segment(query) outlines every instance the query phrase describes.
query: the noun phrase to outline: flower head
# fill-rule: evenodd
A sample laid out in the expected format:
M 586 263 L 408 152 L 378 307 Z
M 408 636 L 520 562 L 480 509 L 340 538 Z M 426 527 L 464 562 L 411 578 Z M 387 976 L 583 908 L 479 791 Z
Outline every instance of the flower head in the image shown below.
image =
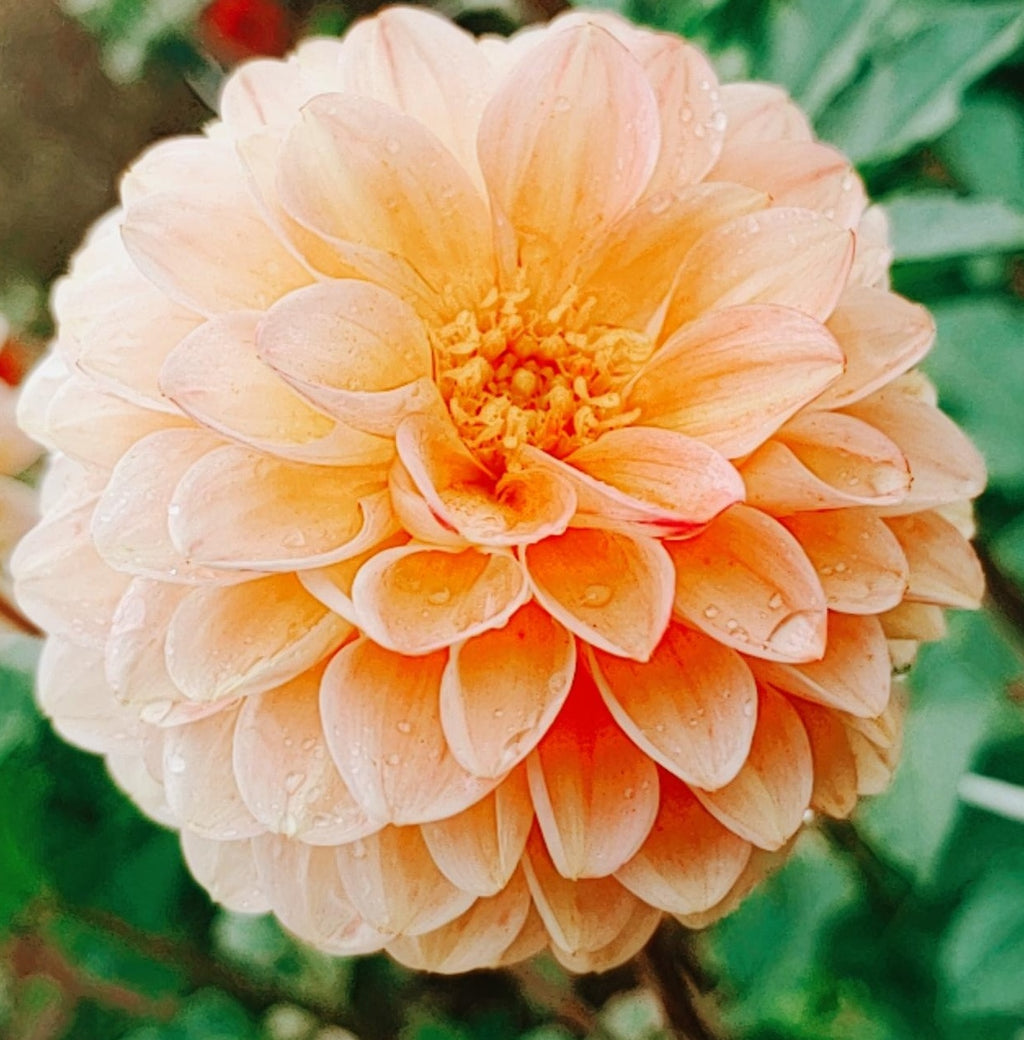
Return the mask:
M 55 294 L 60 334 L 23 402 L 24 425 L 53 450 L 44 517 L 15 560 L 23 608 L 50 633 L 41 666 L 40 699 L 67 737 L 105 754 L 114 777 L 155 817 L 179 829 L 194 873 L 228 907 L 274 911 L 293 932 L 331 952 L 387 950 L 409 963 L 447 972 L 513 961 L 548 945 L 572 969 L 607 968 L 638 950 L 665 912 L 696 925 L 727 912 L 789 844 L 809 809 L 841 816 L 889 779 L 901 715 L 890 666 L 942 631 L 942 607 L 975 604 L 982 578 L 964 535 L 984 475 L 978 457 L 913 368 L 934 337 L 928 313 L 888 290 L 886 225 L 843 156 L 818 141 L 784 92 L 758 83 L 720 87 L 706 59 L 688 43 L 598 14 L 571 14 L 507 40 L 475 40 L 432 14 L 399 7 L 356 25 L 342 41 L 310 40 L 286 60 L 246 64 L 226 84 L 220 122 L 149 150 L 124 177 L 121 207 L 97 226 Z

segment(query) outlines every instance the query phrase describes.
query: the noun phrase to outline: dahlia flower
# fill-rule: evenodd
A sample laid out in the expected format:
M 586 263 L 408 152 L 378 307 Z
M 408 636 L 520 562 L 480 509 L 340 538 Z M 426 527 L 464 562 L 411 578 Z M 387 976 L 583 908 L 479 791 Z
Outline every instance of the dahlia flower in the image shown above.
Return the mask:
M 63 735 L 106 756 L 112 775 L 152 817 L 180 830 L 187 863 L 216 900 L 241 911 L 273 911 L 288 929 L 324 950 L 350 955 L 384 948 L 409 965 L 449 972 L 512 962 L 548 946 L 570 970 L 602 970 L 633 955 L 666 913 L 694 927 L 726 913 L 788 848 L 809 812 L 844 816 L 890 778 L 901 726 L 891 667 L 943 631 L 942 607 L 976 605 L 983 581 L 966 537 L 983 464 L 914 369 L 934 338 L 929 314 L 889 290 L 886 224 L 844 156 L 814 139 L 806 119 L 780 89 L 752 82 L 720 87 L 706 58 L 689 43 L 597 13 L 573 13 L 505 40 L 477 40 L 426 11 L 396 8 L 357 24 L 343 40 L 309 40 L 285 61 L 259 60 L 236 71 L 205 134 L 156 144 L 124 176 L 120 207 L 97 225 L 54 294 L 60 332 L 23 398 L 23 426 L 52 450 L 42 518 L 14 559 L 21 605 L 46 632 L 38 696 Z

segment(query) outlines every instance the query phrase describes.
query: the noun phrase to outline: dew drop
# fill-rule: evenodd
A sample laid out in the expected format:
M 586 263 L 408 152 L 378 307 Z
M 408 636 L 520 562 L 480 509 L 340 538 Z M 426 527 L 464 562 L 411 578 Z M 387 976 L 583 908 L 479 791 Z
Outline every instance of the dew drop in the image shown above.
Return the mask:
M 623 792 L 625 800 L 630 800 L 634 799 L 635 795 L 635 789 L 632 787 L 627 787 Z
M 726 621 L 725 625 L 726 629 L 730 632 L 735 632 L 739 627 L 739 622 L 735 618 L 731 618 Z
M 305 774 L 298 772 L 291 772 L 286 775 L 284 782 L 285 791 L 289 794 L 294 794 L 305 780 Z
M 430 593 L 427 597 L 427 601 L 433 605 L 442 605 L 448 602 L 451 598 L 451 591 L 446 587 L 442 587 Z
M 570 110 L 571 106 L 571 101 L 566 95 L 558 95 L 554 102 L 554 110 L 558 112 L 565 112 Z
M 594 584 L 588 586 L 583 593 L 582 602 L 584 606 L 599 608 L 608 604 L 612 597 L 612 591 L 609 586 L 602 584 Z
M 703 612 L 705 617 L 709 619 L 713 619 L 719 615 L 719 609 L 715 606 L 710 604 L 705 607 Z
M 393 767 L 397 766 L 400 762 L 400 756 L 396 753 L 391 753 L 386 757 L 385 761 L 387 765 Z
M 306 538 L 304 534 L 301 530 L 296 529 L 285 535 L 282 539 L 282 543 L 285 547 L 292 548 L 300 548 L 306 545 Z
M 783 598 L 780 593 L 776 592 L 771 595 L 768 601 L 768 605 L 771 610 L 777 610 L 781 608 L 783 604 Z
M 717 132 L 724 132 L 727 126 L 727 118 L 726 114 L 723 110 L 719 110 L 714 113 L 710 122 L 711 128 Z
M 398 722 L 396 726 L 397 730 L 401 733 L 406 734 L 410 733 L 412 728 L 410 722 L 403 720 Z
M 173 701 L 166 699 L 160 699 L 148 703 L 143 706 L 140 711 L 140 717 L 142 721 L 151 724 L 156 725 L 164 720 L 173 708 Z
M 365 842 L 361 840 L 357 840 L 351 847 L 351 855 L 356 859 L 365 859 L 367 855 L 367 848 Z
M 179 775 L 185 772 L 187 765 L 186 760 L 179 754 L 172 754 L 168 760 L 167 765 L 170 772 Z
M 680 117 L 683 123 L 690 123 L 693 119 L 693 110 L 688 106 L 684 106 L 680 112 Z
M 301 749 L 308 752 L 313 750 L 316 746 L 316 739 L 311 737 L 303 740 L 301 744 Z
M 698 123 L 694 128 L 693 133 L 696 138 L 700 139 L 706 137 L 707 129 L 704 124 Z
M 744 717 L 751 718 L 754 713 L 754 702 L 749 700 L 742 705 L 742 713 Z
M 847 571 L 848 567 L 846 563 L 842 561 L 840 561 L 835 564 L 835 569 L 834 567 L 836 573 L 843 573 Z

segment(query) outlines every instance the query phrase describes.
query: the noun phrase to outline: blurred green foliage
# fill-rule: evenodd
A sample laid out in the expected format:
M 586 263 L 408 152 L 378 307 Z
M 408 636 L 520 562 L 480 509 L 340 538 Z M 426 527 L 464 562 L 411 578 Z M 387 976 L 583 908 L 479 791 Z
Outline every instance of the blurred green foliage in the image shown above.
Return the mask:
M 1019 3 L 949 0 L 613 0 L 605 4 L 640 22 L 689 35 L 712 54 L 725 78 L 745 76 L 781 82 L 812 115 L 820 134 L 856 158 L 873 196 L 888 207 L 897 254 L 894 287 L 933 308 L 940 338 L 926 365 L 945 406 L 981 446 L 990 464 L 990 486 L 980 503 L 978 546 L 990 569 L 992 601 L 988 612 L 953 618 L 949 640 L 926 648 L 913 671 L 904 763 L 891 790 L 858 810 L 855 831 L 841 825 L 806 834 L 790 864 L 756 892 L 737 913 L 695 940 L 702 964 L 695 1000 L 724 1036 L 753 1040 L 1013 1040 L 1024 1036 L 1024 824 L 966 805 L 958 794 L 961 777 L 969 770 L 1024 786 L 1022 643 L 1024 622 L 1024 11 Z M 450 981 L 409 973 L 382 957 L 336 960 L 295 945 L 270 918 L 246 918 L 215 909 L 187 875 L 173 837 L 142 818 L 111 784 L 98 760 L 63 745 L 36 713 L 30 691 L 35 649 L 30 640 L 9 640 L 0 651 L 0 949 L 0 1036 L 88 1040 L 347 1040 L 397 1036 L 404 1040 L 655 1040 L 668 1035 L 659 1004 L 629 971 L 595 982 L 572 982 L 546 959 L 516 975 L 485 973 Z M 124 79 L 155 59 L 189 64 L 198 1 L 64 0 L 65 6 L 101 38 L 108 67 Z M 442 9 L 476 29 L 509 29 L 524 12 L 513 5 L 447 5 Z M 295 6 L 317 32 L 341 32 L 357 9 L 308 3 Z

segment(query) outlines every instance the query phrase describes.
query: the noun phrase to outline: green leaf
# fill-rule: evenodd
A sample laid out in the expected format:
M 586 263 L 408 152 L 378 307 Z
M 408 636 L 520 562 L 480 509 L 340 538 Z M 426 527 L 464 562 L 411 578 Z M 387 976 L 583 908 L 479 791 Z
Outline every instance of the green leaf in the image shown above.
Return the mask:
M 942 941 L 939 953 L 940 968 L 951 1008 L 955 1013 L 972 1015 L 1024 1013 L 1024 904 L 1024 858 L 1014 857 L 996 865 L 971 889 L 968 898 L 956 914 Z
M 27 636 L 5 635 L 0 637 L 0 763 L 12 750 L 32 744 L 39 733 L 42 719 L 33 699 L 34 674 L 40 650 L 39 640 Z
M 858 817 L 865 838 L 925 886 L 934 880 L 936 864 L 959 812 L 958 783 L 1002 718 L 1003 690 L 1006 681 L 1020 671 L 1017 659 L 984 613 L 952 615 L 948 640 L 924 647 L 910 679 L 915 693 L 906 725 L 903 758 L 890 791 L 864 805 Z
M 826 5 L 819 0 L 793 0 L 772 6 L 764 55 L 756 67 L 757 77 L 784 85 L 812 118 L 854 74 L 869 44 L 873 27 L 892 5 L 892 0 L 831 0 Z
M 123 1040 L 258 1040 L 260 1034 L 255 1024 L 245 1010 L 227 994 L 214 990 L 203 990 L 189 997 L 171 1023 L 148 1026 L 133 1031 Z
M 652 991 L 645 989 L 617 995 L 607 1002 L 600 1012 L 600 1020 L 606 1032 L 617 1040 L 664 1040 L 668 1037 L 662 1006 Z
M 997 199 L 963 198 L 949 192 L 929 192 L 889 196 L 883 201 L 890 220 L 893 245 L 897 261 L 933 260 L 981 253 L 1008 252 L 1024 248 L 1024 213 Z
M 1004 297 L 959 298 L 932 306 L 939 331 L 935 348 L 925 362 L 925 369 L 937 385 L 943 408 L 961 424 L 986 457 L 990 486 L 1012 493 L 1024 492 L 1024 410 L 1021 406 L 1020 387 L 1024 385 L 1024 306 Z
M 964 101 L 962 119 L 936 144 L 936 150 L 955 180 L 974 194 L 1003 198 L 1024 209 L 1024 107 L 1019 100 L 994 91 L 967 95 Z
M 992 554 L 995 561 L 1002 571 L 1019 587 L 1024 587 L 1024 514 L 999 532 L 992 544 Z
M 961 3 L 931 8 L 922 26 L 908 38 L 893 41 L 872 55 L 866 73 L 834 100 L 819 120 L 819 133 L 845 151 L 857 163 L 871 163 L 898 157 L 914 145 L 939 135 L 956 121 L 963 91 L 1016 48 L 1024 35 L 1024 16 L 1018 3 L 982 5 Z

